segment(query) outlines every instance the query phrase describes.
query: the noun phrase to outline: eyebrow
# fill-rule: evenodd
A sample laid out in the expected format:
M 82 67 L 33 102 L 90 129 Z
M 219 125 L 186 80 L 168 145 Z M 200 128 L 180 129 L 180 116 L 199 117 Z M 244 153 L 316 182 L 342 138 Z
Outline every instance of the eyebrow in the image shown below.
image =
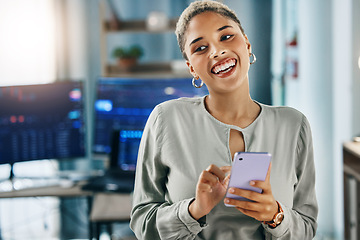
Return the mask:
M 232 28 L 232 26 L 228 25 L 224 25 L 226 26 L 220 27 L 217 31 L 219 32 L 227 28 Z
M 227 28 L 232 28 L 232 26 L 228 25 L 224 25 L 226 26 L 223 26 L 216 30 L 219 32 Z M 203 39 L 203 37 L 198 37 L 200 38 L 197 38 L 192 41 L 191 42 L 189 45 L 190 46 L 195 43 Z
M 195 39 L 188 45 L 190 46 L 195 43 L 203 39 L 203 37 L 200 37 Z

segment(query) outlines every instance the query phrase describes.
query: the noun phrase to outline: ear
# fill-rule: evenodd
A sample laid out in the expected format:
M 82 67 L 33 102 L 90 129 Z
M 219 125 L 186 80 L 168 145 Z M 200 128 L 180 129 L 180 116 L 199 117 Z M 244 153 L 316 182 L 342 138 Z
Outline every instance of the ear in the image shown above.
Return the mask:
M 245 39 L 246 47 L 250 55 L 251 51 L 251 45 L 248 38 L 246 34 L 244 34 Z
M 196 79 L 198 79 L 198 77 L 193 67 L 189 61 L 186 61 L 186 63 L 192 76 Z

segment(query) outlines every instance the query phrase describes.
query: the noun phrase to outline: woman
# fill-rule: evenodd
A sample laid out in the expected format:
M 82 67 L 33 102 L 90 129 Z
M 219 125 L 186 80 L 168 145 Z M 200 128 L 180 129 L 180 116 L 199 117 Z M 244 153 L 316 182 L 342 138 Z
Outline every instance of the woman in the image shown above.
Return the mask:
M 185 98 L 169 101 L 158 105 L 153 111 L 147 122 L 139 150 L 131 225 L 138 239 L 312 239 L 316 233 L 317 204 L 314 186 L 315 174 L 311 133 L 307 119 L 299 112 L 291 108 L 267 106 L 250 99 L 248 72 L 253 56 L 250 43 L 235 13 L 223 4 L 213 1 L 192 2 L 182 14 L 177 24 L 176 33 L 179 45 L 193 78 L 193 86 L 198 87 L 205 82 L 210 94 L 200 98 Z M 227 188 L 227 176 L 235 153 L 240 151 L 253 152 L 268 152 L 272 154 L 272 161 L 265 181 L 250 181 L 251 185 L 262 189 L 262 193 L 230 188 L 229 192 L 252 200 L 252 202 L 224 198 Z M 236 208 L 226 207 L 223 203 L 235 204 Z

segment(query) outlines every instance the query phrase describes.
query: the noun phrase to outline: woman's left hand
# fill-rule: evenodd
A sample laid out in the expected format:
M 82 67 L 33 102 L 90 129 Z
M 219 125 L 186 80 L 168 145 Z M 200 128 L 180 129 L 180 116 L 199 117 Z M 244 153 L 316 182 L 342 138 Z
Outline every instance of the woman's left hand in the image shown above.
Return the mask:
M 224 201 L 225 203 L 233 205 L 241 212 L 259 221 L 271 221 L 278 210 L 278 206 L 276 201 L 273 196 L 271 188 L 270 180 L 271 162 L 270 164 L 265 181 L 251 181 L 250 184 L 251 186 L 259 188 L 263 190 L 262 193 L 255 192 L 250 190 L 246 190 L 237 188 L 229 188 L 229 193 L 250 199 L 255 202 L 247 201 L 237 200 L 229 198 L 225 198 Z

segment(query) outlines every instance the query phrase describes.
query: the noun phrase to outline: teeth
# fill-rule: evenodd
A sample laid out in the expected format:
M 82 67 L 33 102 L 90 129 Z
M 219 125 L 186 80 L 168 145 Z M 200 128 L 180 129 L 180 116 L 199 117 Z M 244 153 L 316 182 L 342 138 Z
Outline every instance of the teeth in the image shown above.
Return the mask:
M 230 71 L 232 69 L 230 68 L 225 71 L 222 73 L 226 73 Z
M 227 62 L 220 65 L 215 66 L 213 71 L 214 71 L 215 74 L 219 74 L 218 73 L 227 69 L 226 73 L 227 72 L 229 71 L 227 70 L 231 70 L 227 68 L 233 67 L 235 64 L 235 60 L 231 60 Z

